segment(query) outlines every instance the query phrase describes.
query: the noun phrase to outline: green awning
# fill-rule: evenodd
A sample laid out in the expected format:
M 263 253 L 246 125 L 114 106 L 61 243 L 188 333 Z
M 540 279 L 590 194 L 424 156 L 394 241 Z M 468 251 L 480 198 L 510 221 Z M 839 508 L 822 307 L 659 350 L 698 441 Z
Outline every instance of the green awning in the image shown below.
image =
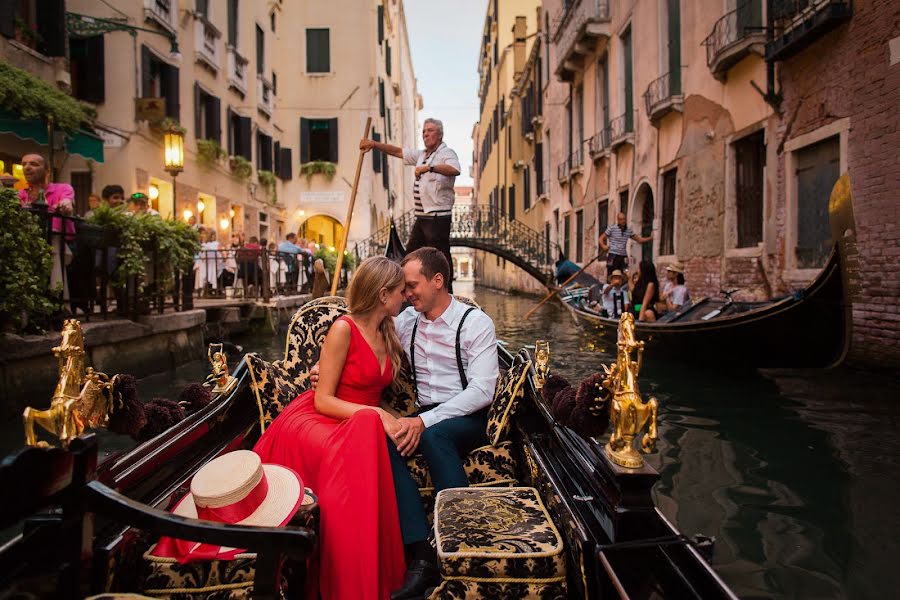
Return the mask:
M 43 122 L 35 119 L 22 119 L 13 113 L 0 109 L 0 133 L 10 133 L 24 140 L 30 140 L 47 147 L 48 143 L 47 125 Z M 65 141 L 66 151 L 100 163 L 104 160 L 102 139 L 92 132 L 83 129 L 71 134 L 66 134 Z

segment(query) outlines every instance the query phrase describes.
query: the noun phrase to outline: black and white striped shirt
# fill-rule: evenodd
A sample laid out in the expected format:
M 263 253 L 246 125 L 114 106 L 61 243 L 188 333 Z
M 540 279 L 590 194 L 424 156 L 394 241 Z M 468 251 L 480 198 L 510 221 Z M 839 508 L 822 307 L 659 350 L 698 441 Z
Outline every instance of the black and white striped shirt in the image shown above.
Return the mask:
M 609 254 L 613 254 L 621 256 L 627 256 L 627 242 L 635 233 L 631 227 L 627 227 L 623 230 L 618 224 L 607 226 L 605 233 L 608 240 L 609 250 Z

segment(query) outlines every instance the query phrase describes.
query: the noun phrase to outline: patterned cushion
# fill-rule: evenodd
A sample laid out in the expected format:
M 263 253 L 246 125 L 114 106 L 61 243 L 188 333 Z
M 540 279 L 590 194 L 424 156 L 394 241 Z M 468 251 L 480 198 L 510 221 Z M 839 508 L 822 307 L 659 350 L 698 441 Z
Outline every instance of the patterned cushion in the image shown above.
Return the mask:
M 274 361 L 276 365 L 283 367 L 295 381 L 310 370 L 318 361 L 320 348 L 331 325 L 337 318 L 349 312 L 344 299 L 340 297 L 327 297 L 314 300 L 305 304 L 294 314 L 288 329 L 285 356 L 282 361 Z
M 488 413 L 487 435 L 489 443 L 496 445 L 508 437 L 512 418 L 524 393 L 524 383 L 528 375 L 531 364 L 530 360 L 522 361 L 514 361 L 512 366 L 499 378 L 495 394 Z
M 512 442 L 507 441 L 495 446 L 488 445 L 475 449 L 467 455 L 464 466 L 469 484 L 473 486 L 498 486 L 516 483 L 515 464 L 512 454 Z M 416 454 L 407 460 L 407 465 L 413 478 L 423 495 L 429 495 L 433 490 L 433 486 L 423 454 Z
M 504 583 L 542 584 L 555 583 L 565 585 L 566 569 L 563 541 L 544 506 L 536 489 L 524 487 L 496 488 L 454 488 L 438 492 L 434 511 L 435 539 L 442 576 L 447 581 L 458 580 L 485 583 L 501 578 Z
M 565 582 L 535 583 L 500 583 L 488 581 L 482 582 L 455 580 L 445 581 L 431 593 L 427 600 L 481 600 L 485 598 L 495 598 L 507 600 L 531 599 L 538 600 L 566 600 L 569 596 L 567 595 Z
M 394 383 L 383 391 L 381 400 L 383 407 L 398 417 L 412 416 L 416 411 L 416 397 L 415 388 L 412 382 L 411 368 L 405 352 L 404 353 L 401 368 L 397 379 Z
M 252 598 L 256 554 L 244 553 L 229 561 L 219 560 L 181 564 L 174 558 L 157 557 L 152 554 L 155 544 L 144 554 L 141 593 L 154 597 L 172 600 L 240 600 Z M 290 522 L 289 526 L 318 529 L 319 508 L 317 498 L 310 488 L 306 488 L 303 502 Z M 282 588 L 287 587 L 293 567 L 286 560 L 282 573 Z
M 250 376 L 250 386 L 255 396 L 259 410 L 261 431 L 264 432 L 267 427 L 281 412 L 288 404 L 302 392 L 309 388 L 309 380 L 305 377 L 294 379 L 289 372 L 277 363 L 270 363 L 264 360 L 255 353 L 246 355 L 246 359 Z

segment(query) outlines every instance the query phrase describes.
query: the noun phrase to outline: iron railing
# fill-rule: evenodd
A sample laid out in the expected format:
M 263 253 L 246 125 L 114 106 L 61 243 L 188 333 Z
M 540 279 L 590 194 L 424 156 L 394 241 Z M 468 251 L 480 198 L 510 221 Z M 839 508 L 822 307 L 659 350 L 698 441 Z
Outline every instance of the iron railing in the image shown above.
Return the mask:
M 851 5 L 850 0 L 772 0 L 770 18 L 777 21 L 784 19 L 792 19 L 805 16 L 805 14 L 811 14 L 823 9 L 835 7 L 842 9 L 849 9 Z
M 555 19 L 553 27 L 553 42 L 557 45 L 558 66 L 568 58 L 568 54 L 584 31 L 589 23 L 610 22 L 609 0 L 572 0 L 564 2 Z
M 609 148 L 610 142 L 610 131 L 607 125 L 604 128 L 589 139 L 589 151 L 592 158 L 596 157 L 604 152 Z
M 545 282 L 552 273 L 552 259 L 543 233 L 534 230 L 518 220 L 512 219 L 497 207 L 486 205 L 455 206 L 452 212 L 451 243 L 487 251 L 507 259 L 540 280 Z M 355 252 L 359 260 L 384 254 L 390 234 L 390 225 L 380 229 L 367 239 L 357 243 Z M 408 239 L 416 218 L 411 209 L 393 221 L 401 240 Z
M 609 125 L 609 139 L 611 145 L 615 143 L 628 134 L 633 133 L 633 124 L 628 114 L 624 114 L 610 120 Z
M 559 164 L 557 170 L 558 179 L 563 180 L 567 179 L 571 175 L 574 170 L 583 165 L 583 150 L 580 146 L 572 152 L 566 159 L 566 160 Z
M 659 104 L 681 93 L 680 78 L 674 81 L 669 72 L 650 82 L 643 96 L 648 117 L 652 119 L 653 112 Z
M 727 13 L 716 22 L 711 32 L 702 43 L 706 47 L 707 65 L 711 67 L 722 51 L 753 33 L 765 31 L 762 20 L 761 0 L 748 0 L 733 10 Z

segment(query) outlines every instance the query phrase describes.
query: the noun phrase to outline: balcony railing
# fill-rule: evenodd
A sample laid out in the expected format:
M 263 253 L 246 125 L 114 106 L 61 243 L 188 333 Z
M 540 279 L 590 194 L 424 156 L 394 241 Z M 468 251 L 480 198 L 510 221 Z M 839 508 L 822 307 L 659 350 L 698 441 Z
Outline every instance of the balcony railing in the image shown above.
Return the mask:
M 580 146 L 572 152 L 566 160 L 558 165 L 557 173 L 559 181 L 565 181 L 571 176 L 581 171 L 583 166 L 583 150 Z
M 681 112 L 682 103 L 680 74 L 676 73 L 677 77 L 672 77 L 672 73 L 666 73 L 650 83 L 643 96 L 648 117 L 654 123 L 670 112 L 675 111 Z
M 728 70 L 753 50 L 762 56 L 764 50 L 765 30 L 762 20 L 762 0 L 748 0 L 719 19 L 703 43 L 706 48 L 707 63 L 716 78 L 723 81 Z
M 227 52 L 228 74 L 227 76 L 228 84 L 237 90 L 243 95 L 247 93 L 247 67 L 249 60 L 240 55 L 234 47 L 228 45 Z
M 608 39 L 610 34 L 609 27 L 610 17 L 609 0 L 571 0 L 564 3 L 557 14 L 552 29 L 553 35 L 552 39 L 557 49 L 557 58 L 556 73 L 562 80 L 570 80 L 574 75 L 574 70 L 570 68 L 583 53 L 595 51 L 598 39 Z
M 539 200 L 543 198 L 549 197 L 550 189 L 550 178 L 545 178 L 541 179 L 536 179 L 536 193 Z
M 210 23 L 202 15 L 197 15 L 195 19 L 195 47 L 198 61 L 202 62 L 215 71 L 220 68 L 220 55 L 218 49 L 219 45 L 218 41 L 221 37 L 221 32 Z
M 610 148 L 613 149 L 624 143 L 629 143 L 633 134 L 633 118 L 628 114 L 624 114 L 609 121 L 609 136 Z
M 271 116 L 273 107 L 272 103 L 273 101 L 272 84 L 264 79 L 262 75 L 257 76 L 258 85 L 257 90 L 257 107 L 260 112 L 262 112 L 268 116 Z
M 772 0 L 770 13 L 768 17 L 774 36 L 766 45 L 766 61 L 781 61 L 795 55 L 825 34 L 849 20 L 852 15 L 852 0 Z
M 144 15 L 145 19 L 154 21 L 172 34 L 177 34 L 172 0 L 144 0 Z
M 610 145 L 610 131 L 608 127 L 605 127 L 589 139 L 589 150 L 591 158 L 595 160 L 602 156 L 609 151 Z

